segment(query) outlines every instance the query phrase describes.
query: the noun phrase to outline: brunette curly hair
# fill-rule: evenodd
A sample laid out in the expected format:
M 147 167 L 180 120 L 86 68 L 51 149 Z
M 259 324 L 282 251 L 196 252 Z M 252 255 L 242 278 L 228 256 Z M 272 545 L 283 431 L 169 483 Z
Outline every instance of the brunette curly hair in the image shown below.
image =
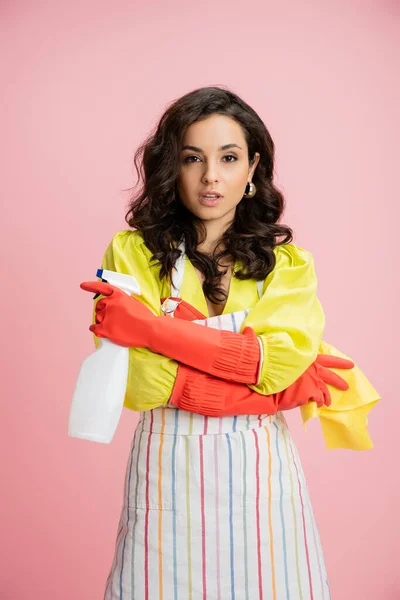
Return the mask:
M 160 264 L 160 277 L 170 279 L 173 267 L 180 254 L 179 243 L 184 239 L 186 253 L 191 262 L 204 275 L 203 292 L 211 302 L 218 304 L 226 300 L 226 294 L 221 287 L 221 279 L 226 270 L 221 269 L 221 259 L 240 260 L 241 269 L 232 274 L 239 279 L 265 279 L 275 266 L 274 246 L 290 243 L 293 238 L 293 232 L 288 226 L 278 223 L 284 210 L 284 196 L 273 184 L 275 145 L 264 123 L 253 109 L 234 93 L 221 87 L 207 86 L 190 92 L 173 102 L 164 113 L 155 129 L 136 151 L 134 159 L 138 180 L 133 189 L 140 187 L 129 199 L 129 210 L 124 218 L 131 228 L 140 230 L 147 246 L 153 254 L 153 260 Z M 180 200 L 177 185 L 182 143 L 186 128 L 195 122 L 205 119 L 215 113 L 231 117 L 241 125 L 248 147 L 249 164 L 253 163 L 255 151 L 260 153 L 260 159 L 253 177 L 257 190 L 254 198 L 242 200 L 237 207 L 234 221 L 223 235 L 212 255 L 199 252 L 196 247 L 205 239 L 205 229 L 200 220 L 187 210 Z

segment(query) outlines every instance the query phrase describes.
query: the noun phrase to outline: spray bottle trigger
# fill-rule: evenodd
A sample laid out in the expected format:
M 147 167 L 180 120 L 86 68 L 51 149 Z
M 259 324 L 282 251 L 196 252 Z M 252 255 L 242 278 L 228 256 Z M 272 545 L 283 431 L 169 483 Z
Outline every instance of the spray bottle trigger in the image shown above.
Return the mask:
M 98 278 L 99 276 L 102 280 L 102 282 L 108 283 L 108 281 L 107 280 L 102 278 L 101 275 L 98 274 L 103 272 L 101 271 L 103 270 L 98 270 L 97 275 Z M 94 300 L 102 294 L 98 293 L 93 297 L 93 301 Z

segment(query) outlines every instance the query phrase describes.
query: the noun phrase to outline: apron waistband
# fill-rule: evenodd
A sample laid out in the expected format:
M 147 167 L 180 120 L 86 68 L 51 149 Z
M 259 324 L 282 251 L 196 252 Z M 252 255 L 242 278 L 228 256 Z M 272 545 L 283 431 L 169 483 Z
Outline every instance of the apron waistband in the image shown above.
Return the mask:
M 202 435 L 228 433 L 253 429 L 269 426 L 274 422 L 282 421 L 286 423 L 282 413 L 279 412 L 274 415 L 244 415 L 221 417 L 209 417 L 193 413 L 172 407 L 160 407 L 148 411 L 142 412 L 139 421 L 138 426 L 141 430 L 160 434 L 160 433 L 176 435 Z

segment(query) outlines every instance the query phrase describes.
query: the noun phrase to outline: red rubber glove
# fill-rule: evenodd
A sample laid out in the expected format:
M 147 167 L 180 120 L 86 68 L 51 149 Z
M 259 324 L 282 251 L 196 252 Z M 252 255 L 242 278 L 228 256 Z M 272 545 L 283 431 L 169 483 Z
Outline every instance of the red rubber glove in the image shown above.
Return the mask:
M 355 366 L 352 361 L 338 357 L 320 354 L 312 365 L 290 386 L 284 391 L 270 395 L 261 395 L 243 384 L 222 380 L 180 363 L 172 395 L 169 403 L 178 408 L 207 416 L 219 417 L 246 414 L 274 414 L 279 411 L 289 410 L 298 407 L 311 401 L 317 402 L 318 408 L 331 405 L 331 399 L 327 383 L 345 392 L 349 387 L 347 382 L 328 368 L 345 369 L 351 369 Z
M 220 378 L 248 384 L 257 384 L 260 348 L 258 339 L 254 331 L 248 327 L 241 333 L 237 333 L 209 328 L 192 322 L 163 316 L 159 317 L 155 315 L 142 303 L 118 288 L 103 282 L 94 281 L 80 283 L 81 288 L 92 293 L 98 293 L 106 297 L 96 304 L 96 323 L 88 328 L 99 338 L 105 337 L 119 345 L 127 347 L 146 347 L 155 352 Z

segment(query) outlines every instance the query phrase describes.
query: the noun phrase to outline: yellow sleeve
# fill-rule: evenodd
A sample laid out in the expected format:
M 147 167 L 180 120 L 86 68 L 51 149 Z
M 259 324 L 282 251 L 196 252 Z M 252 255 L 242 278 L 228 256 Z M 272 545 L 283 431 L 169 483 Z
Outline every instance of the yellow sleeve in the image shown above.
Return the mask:
M 328 386 L 331 398 L 331 405 L 318 409 L 316 403 L 312 402 L 300 407 L 304 429 L 308 420 L 319 416 L 326 447 L 330 449 L 342 448 L 356 450 L 366 450 L 372 448 L 373 444 L 367 428 L 368 422 L 367 416 L 370 411 L 381 398 L 359 367 L 356 365 L 352 370 L 338 369 L 330 369 L 341 377 L 348 383 L 349 388 L 346 392 L 332 386 Z M 322 341 L 318 353 L 336 356 L 344 358 L 350 358 L 327 342 Z
M 251 326 L 261 341 L 263 354 L 261 371 L 258 383 L 249 387 L 259 393 L 267 395 L 279 392 L 287 388 L 302 375 L 307 368 L 313 363 L 317 356 L 325 325 L 324 312 L 316 294 L 317 284 L 313 258 L 311 253 L 293 244 L 289 244 L 275 247 L 276 265 L 264 283 L 264 293 L 245 321 L 244 326 Z
M 145 348 L 129 348 L 129 370 L 127 387 L 124 404 L 126 408 L 137 411 L 145 411 L 167 404 L 172 392 L 177 373 L 178 363 L 173 360 L 153 352 Z M 151 255 L 145 246 L 141 235 L 138 231 L 124 230 L 115 235 L 107 247 L 102 261 L 101 268 L 126 274 L 133 275 L 139 282 L 141 293 L 137 298 L 156 314 L 160 314 L 160 289 L 157 276 L 157 268 L 150 266 Z M 95 323 L 95 307 L 99 297 L 94 302 L 92 318 L 92 323 Z M 100 340 L 93 334 L 95 344 L 97 349 Z

